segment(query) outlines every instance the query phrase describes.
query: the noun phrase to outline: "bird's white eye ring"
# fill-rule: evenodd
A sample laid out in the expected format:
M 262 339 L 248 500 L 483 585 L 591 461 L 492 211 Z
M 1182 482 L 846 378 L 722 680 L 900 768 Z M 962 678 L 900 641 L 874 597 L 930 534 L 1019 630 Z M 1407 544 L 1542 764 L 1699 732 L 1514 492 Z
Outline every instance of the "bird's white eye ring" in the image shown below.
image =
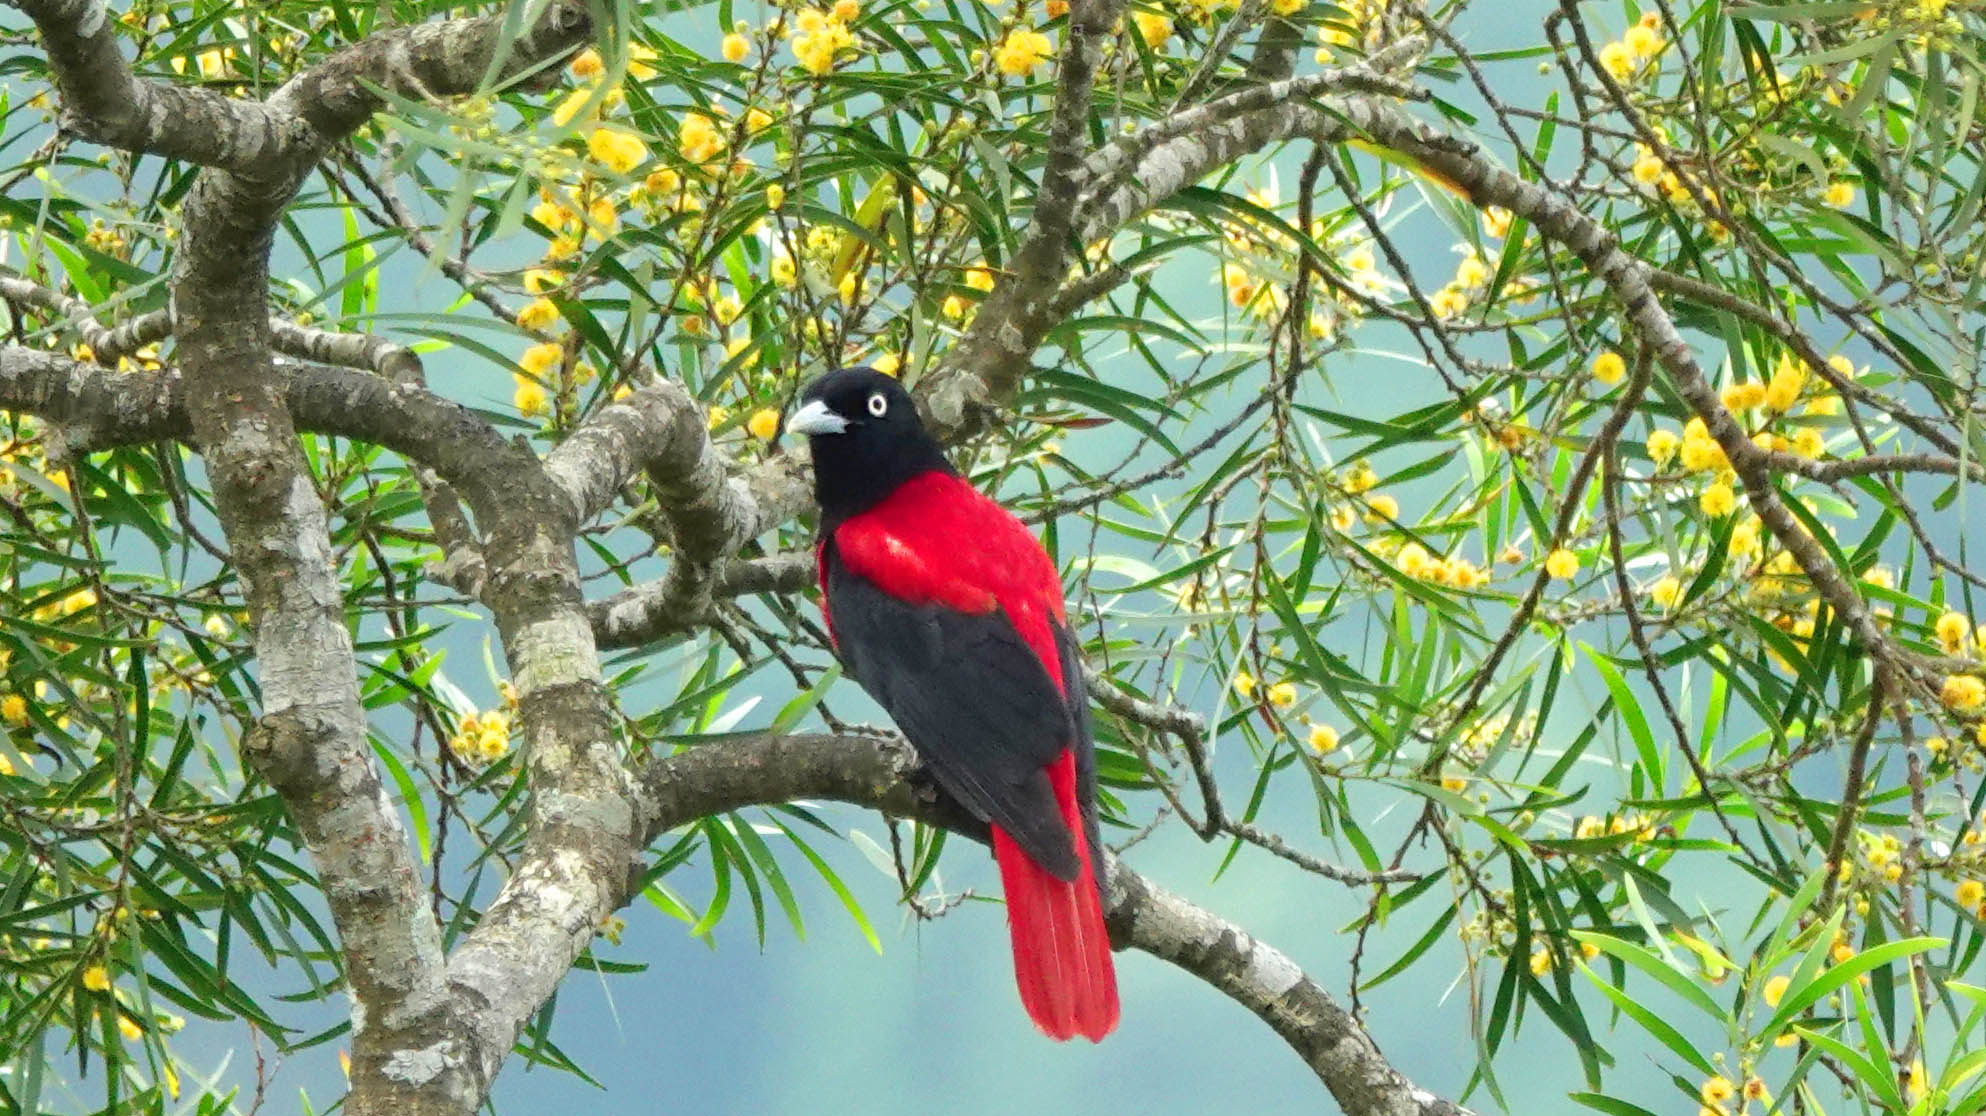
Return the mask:
M 888 408 L 888 400 L 882 393 L 874 393 L 869 396 L 867 402 L 867 409 L 872 416 L 881 418 L 886 415 Z

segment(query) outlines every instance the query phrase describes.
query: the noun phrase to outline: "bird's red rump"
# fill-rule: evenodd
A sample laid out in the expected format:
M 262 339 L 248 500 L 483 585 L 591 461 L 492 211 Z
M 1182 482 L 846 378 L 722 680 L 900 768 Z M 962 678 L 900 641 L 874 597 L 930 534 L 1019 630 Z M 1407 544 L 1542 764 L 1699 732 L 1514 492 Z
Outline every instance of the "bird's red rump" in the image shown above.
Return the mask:
M 1116 1026 L 1120 1012 L 1113 961 L 1091 857 L 1077 801 L 1073 755 L 1066 750 L 1046 768 L 1060 811 L 1074 838 L 1081 869 L 1075 881 L 1061 880 L 1037 864 L 997 826 L 992 829 L 993 844 L 1005 894 L 1017 983 L 1025 1009 L 1041 1031 L 1060 1041 L 1079 1034 L 1098 1042 Z

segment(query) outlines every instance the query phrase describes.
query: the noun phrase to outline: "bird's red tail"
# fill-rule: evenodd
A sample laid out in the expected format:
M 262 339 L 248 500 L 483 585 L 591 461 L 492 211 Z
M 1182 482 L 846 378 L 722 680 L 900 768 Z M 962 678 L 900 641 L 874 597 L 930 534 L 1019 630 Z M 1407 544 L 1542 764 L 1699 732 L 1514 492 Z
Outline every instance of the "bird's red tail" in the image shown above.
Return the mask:
M 1119 1021 L 1119 1003 L 1112 958 L 1084 824 L 1077 805 L 1072 753 L 1065 751 L 1047 768 L 1059 807 L 1074 838 L 1082 870 L 1075 881 L 1063 881 L 1037 864 L 997 826 L 992 828 L 993 845 L 1005 892 L 1017 981 L 1023 1004 L 1036 1025 L 1053 1039 L 1066 1040 L 1080 1034 L 1099 1042 Z

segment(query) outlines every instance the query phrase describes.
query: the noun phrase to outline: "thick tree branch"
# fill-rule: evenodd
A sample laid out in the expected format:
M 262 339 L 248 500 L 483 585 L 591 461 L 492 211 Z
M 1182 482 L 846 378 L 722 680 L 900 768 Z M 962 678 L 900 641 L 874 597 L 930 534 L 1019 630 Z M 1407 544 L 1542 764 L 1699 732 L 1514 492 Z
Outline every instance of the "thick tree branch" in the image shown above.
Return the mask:
M 262 105 L 204 90 L 139 79 L 122 56 L 114 22 L 103 0 L 8 0 L 33 19 L 41 35 L 61 103 L 60 126 L 89 141 L 129 151 L 156 154 L 201 165 L 247 171 L 282 150 L 287 140 L 279 120 Z
M 597 642 L 604 649 L 639 647 L 667 636 L 692 631 L 707 620 L 706 613 L 685 614 L 666 577 L 622 591 L 610 597 L 589 603 L 588 611 Z M 709 595 L 713 600 L 758 593 L 786 593 L 802 591 L 814 583 L 816 572 L 812 554 L 782 554 L 764 558 L 729 561 L 715 567 L 710 580 Z
M 1286 955 L 1216 915 L 1152 885 L 1119 862 L 1108 871 L 1107 917 L 1116 946 L 1143 950 L 1194 975 L 1263 1019 L 1305 1062 L 1350 1116 L 1448 1116 L 1466 1111 L 1415 1086 L 1391 1065 L 1354 1017 Z M 984 830 L 942 803 L 920 796 L 905 779 L 917 766 L 907 746 L 893 738 L 803 735 L 753 737 L 703 744 L 650 762 L 640 775 L 650 838 L 714 813 L 805 798 L 838 800 L 944 826 L 983 841 Z

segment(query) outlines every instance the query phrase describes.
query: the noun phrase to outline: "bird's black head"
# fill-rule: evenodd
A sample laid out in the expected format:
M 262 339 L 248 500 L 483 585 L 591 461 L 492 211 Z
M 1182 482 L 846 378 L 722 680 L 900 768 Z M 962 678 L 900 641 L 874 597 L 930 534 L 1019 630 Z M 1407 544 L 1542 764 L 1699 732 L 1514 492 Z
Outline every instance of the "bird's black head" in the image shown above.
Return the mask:
M 815 475 L 815 489 L 825 531 L 879 503 L 904 482 L 927 471 L 954 472 L 938 443 L 924 428 L 912 399 L 899 382 L 865 366 L 837 370 L 818 377 L 801 391 L 799 407 L 786 418 L 785 430 L 809 436 Z

